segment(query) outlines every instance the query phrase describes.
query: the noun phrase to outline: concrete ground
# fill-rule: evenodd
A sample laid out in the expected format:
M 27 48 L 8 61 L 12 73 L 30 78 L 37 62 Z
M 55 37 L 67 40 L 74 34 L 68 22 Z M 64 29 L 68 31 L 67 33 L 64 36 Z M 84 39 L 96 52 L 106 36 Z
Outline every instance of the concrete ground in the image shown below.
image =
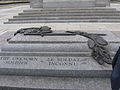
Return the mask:
M 39 27 L 44 25 L 47 26 L 52 27 L 52 30 L 101 30 L 116 31 L 120 31 L 120 23 L 95 23 L 97 22 L 93 23 L 39 23 L 23 24 L 4 24 L 4 22 L 8 21 L 8 19 L 12 18 L 14 16 L 18 15 L 18 13 L 23 12 L 21 11 L 30 9 L 29 5 L 25 4 L 27 5 L 16 5 L 12 6 L 10 5 L 4 6 L 0 6 L 0 33 L 7 31 L 15 31 L 21 28 L 30 27 Z M 120 3 L 116 4 L 118 3 L 112 3 L 111 6 L 113 8 L 117 8 L 117 10 L 120 10 Z

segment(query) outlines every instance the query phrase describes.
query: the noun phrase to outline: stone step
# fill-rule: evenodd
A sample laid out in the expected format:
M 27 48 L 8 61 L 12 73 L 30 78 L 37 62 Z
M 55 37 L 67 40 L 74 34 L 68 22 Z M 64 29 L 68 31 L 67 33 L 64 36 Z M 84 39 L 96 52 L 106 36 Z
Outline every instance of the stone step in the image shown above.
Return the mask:
M 52 17 L 48 16 L 44 16 L 30 17 L 21 17 L 17 16 L 19 17 L 15 17 L 12 19 L 8 19 L 11 20 L 52 20 L 65 19 L 120 19 L 120 16 L 50 16 Z
M 105 11 L 110 10 L 111 11 L 115 11 L 117 9 L 41 9 L 35 10 L 37 9 L 34 9 L 30 10 L 23 10 L 23 12 L 34 12 L 47 11 L 74 11 L 72 10 L 78 11 L 80 11 L 83 10 L 81 11 L 85 10 L 83 11 L 89 10 L 94 11 L 101 10 Z
M 95 78 L 110 78 L 112 69 L 111 65 L 104 64 L 106 66 L 98 64 L 96 60 L 92 60 L 94 59 L 90 56 L 85 57 L 83 53 L 82 57 L 81 55 L 80 57 L 78 53 L 77 56 L 75 52 L 74 56 L 71 52 L 71 54 L 67 53 L 64 54 L 62 51 L 62 53 L 54 52 L 26 52 L 20 51 L 16 52 L 9 51 L 11 52 L 1 52 L 0 55 L 0 75 L 14 75 L 31 76 L 46 76 L 51 77 L 49 76 L 58 77 L 75 77 L 90 78 L 94 77 Z M 7 61 L 5 58 L 7 58 L 8 57 Z M 87 64 L 82 64 L 85 63 Z
M 70 16 L 120 16 L 120 13 L 68 13 L 70 14 L 66 13 L 62 14 L 63 13 L 59 13 L 57 14 L 35 14 L 25 15 L 13 16 L 13 18 L 17 18 L 20 17 L 18 18 L 27 17 L 42 17 L 40 16 L 49 17 L 54 17 L 59 16 L 57 17 Z
M 114 8 L 107 8 L 95 7 L 97 8 L 93 7 L 87 8 L 83 7 L 85 8 L 50 8 L 38 9 L 24 10 L 23 13 L 19 13 L 19 16 L 14 16 L 13 19 L 9 19 L 10 22 L 10 23 L 15 23 L 13 22 L 21 23 L 19 22 L 24 23 L 43 23 L 48 22 L 48 23 L 52 22 L 54 23 L 59 22 L 63 23 L 68 22 L 110 22 L 108 21 L 113 22 L 120 22 L 120 11 L 118 11 Z M 5 22 L 5 23 L 9 23 L 9 22 Z
M 63 77 L 59 78 L 61 77 L 43 77 L 27 76 L 7 76 L 3 75 L 5 76 L 0 76 L 0 89 L 3 90 L 111 90 L 110 78 L 79 78 Z
M 67 17 L 69 16 L 66 16 L 62 17 L 29 17 L 21 18 L 17 18 L 9 19 L 9 21 L 23 20 L 70 20 L 83 19 L 120 19 L 120 16 L 71 16 Z
M 102 7 L 90 7 L 88 8 L 48 8 L 40 9 L 42 8 L 37 9 L 23 10 L 23 12 L 27 12 L 36 11 L 49 11 L 62 10 L 62 11 L 67 10 L 116 10 L 116 8 L 108 8 L 104 7 L 106 8 Z
M 36 12 L 47 11 L 45 12 L 52 11 L 89 11 L 87 10 L 92 11 L 102 11 L 100 10 L 105 11 L 116 11 L 116 9 L 74 9 L 76 10 L 72 9 L 73 10 L 70 9 L 66 10 L 68 9 L 63 10 L 65 9 L 61 10 L 63 9 L 57 10 L 58 9 L 54 10 L 47 10 L 41 9 L 43 10 L 25 10 L 22 12 Z
M 24 15 L 37 14 L 49 14 L 54 13 L 52 14 L 61 13 L 120 13 L 120 11 L 106 11 L 100 10 L 102 11 L 98 10 L 100 11 L 93 11 L 87 10 L 89 11 L 65 11 L 67 12 L 61 11 L 50 11 L 36 12 L 28 12 L 24 13 L 26 12 L 22 13 L 19 13 L 19 15 Z
M 111 23 L 115 22 L 114 23 L 120 22 L 120 19 L 77 19 L 73 20 L 25 20 L 17 21 L 19 20 L 6 22 L 3 24 L 15 24 L 28 23 L 63 23 L 76 22 L 105 22 L 103 23 L 107 22 L 105 23 L 113 22 Z

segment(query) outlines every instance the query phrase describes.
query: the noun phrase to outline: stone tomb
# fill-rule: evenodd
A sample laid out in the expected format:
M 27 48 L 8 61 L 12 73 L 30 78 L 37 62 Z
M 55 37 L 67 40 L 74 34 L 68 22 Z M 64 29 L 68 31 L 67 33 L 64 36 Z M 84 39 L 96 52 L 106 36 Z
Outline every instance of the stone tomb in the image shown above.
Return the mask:
M 30 6 L 33 8 L 71 8 L 86 7 L 103 7 L 110 6 L 110 0 L 30 0 Z
M 91 56 L 91 51 L 88 47 L 87 43 L 88 39 L 82 36 L 77 35 L 71 36 L 45 36 L 43 37 L 39 35 L 24 35 L 19 33 L 17 34 L 6 42 L 1 48 L 0 57 L 0 74 L 9 75 L 26 75 L 45 76 L 62 76 L 67 77 L 65 76 L 76 77 L 110 77 L 111 71 L 111 65 L 106 64 L 102 65 L 98 64 L 96 60 L 94 60 Z M 119 46 L 120 42 L 120 38 L 116 36 L 112 33 L 107 31 L 87 31 L 91 33 L 107 34 L 108 35 L 103 38 L 109 42 L 108 49 L 111 53 L 111 57 L 113 57 Z M 54 31 L 53 33 L 59 32 L 60 33 L 64 33 L 66 32 L 58 31 Z

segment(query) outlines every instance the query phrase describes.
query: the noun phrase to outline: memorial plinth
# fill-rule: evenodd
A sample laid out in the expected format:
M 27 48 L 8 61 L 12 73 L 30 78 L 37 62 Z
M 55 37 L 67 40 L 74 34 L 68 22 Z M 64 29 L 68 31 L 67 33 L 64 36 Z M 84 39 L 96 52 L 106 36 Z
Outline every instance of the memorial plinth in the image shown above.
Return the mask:
M 89 49 L 87 43 L 88 39 L 82 36 L 78 35 L 70 35 L 67 33 L 60 31 L 53 31 L 52 36 L 50 35 L 52 34 L 48 34 L 48 36 L 44 36 L 33 34 L 35 35 L 24 35 L 19 33 L 10 39 L 2 46 L 0 54 L 0 74 L 9 75 L 25 75 L 44 76 L 50 76 L 57 77 L 55 76 L 74 77 L 110 77 L 111 71 L 111 65 L 106 64 L 101 65 L 95 60 L 91 56 L 91 49 Z M 90 33 L 105 34 L 107 35 L 102 37 L 106 40 L 107 40 L 109 44 L 107 47 L 110 53 L 111 57 L 113 57 L 118 48 L 120 43 L 120 39 L 110 32 L 91 31 Z M 114 40 L 112 39 L 115 38 Z
M 43 0 L 31 0 L 30 3 L 30 7 L 33 8 L 43 8 Z
M 110 0 L 31 0 L 30 2 L 31 4 L 29 5 L 33 8 L 71 8 L 86 7 L 103 7 L 110 6 Z

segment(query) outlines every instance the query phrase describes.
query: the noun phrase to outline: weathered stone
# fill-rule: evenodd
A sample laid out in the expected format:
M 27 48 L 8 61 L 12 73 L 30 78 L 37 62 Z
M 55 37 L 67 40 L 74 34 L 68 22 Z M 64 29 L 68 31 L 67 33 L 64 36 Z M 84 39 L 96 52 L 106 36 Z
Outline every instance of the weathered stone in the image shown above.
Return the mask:
M 0 76 L 0 89 L 3 90 L 89 90 L 87 89 L 92 90 L 111 90 L 110 85 L 110 79 L 108 78 L 78 78 L 62 77 L 43 77 L 37 76 L 39 77 L 33 76 Z
M 71 90 L 75 89 L 86 90 L 104 90 L 105 87 L 107 89 L 105 90 L 110 90 L 110 82 L 109 78 L 112 70 L 111 66 L 107 65 L 102 66 L 97 63 L 94 59 L 90 57 L 90 53 L 88 52 L 81 52 L 77 53 L 71 52 L 64 53 L 60 52 L 59 53 L 43 52 L 22 52 L 25 50 L 18 52 L 4 51 L 0 52 L 0 89 L 5 90 L 41 90 L 45 89 L 54 90 L 52 89 L 59 90 Z M 7 36 L 8 38 L 12 37 L 13 33 L 7 34 L 9 33 L 3 34 L 5 35 L 0 36 L 0 47 L 6 44 Z M 17 38 L 19 35 L 19 33 L 17 37 L 17 34 L 14 39 L 14 37 L 10 40 L 18 40 Z M 19 43 L 15 42 L 12 42 L 8 44 L 10 44 L 14 45 L 15 44 L 20 44 L 20 41 Z M 108 32 L 111 36 L 115 37 L 114 34 Z M 115 45 L 115 41 L 110 43 L 114 43 Z M 85 44 L 87 40 L 86 39 L 84 44 Z M 104 33 L 102 30 L 101 33 Z M 50 76 L 51 77 L 46 77 L 46 76 Z M 27 39 L 25 40 L 29 40 L 30 41 L 31 40 Z M 118 44 L 120 43 L 118 42 L 117 42 Z M 98 32 L 93 32 L 96 33 Z
M 31 2 L 31 7 L 34 8 L 41 8 L 42 5 L 45 9 L 46 7 L 49 8 L 53 7 L 52 8 L 54 7 L 57 8 L 55 7 L 60 8 L 64 8 L 62 7 L 67 8 L 71 8 L 86 7 L 103 7 L 110 6 L 110 0 L 56 0 L 58 1 L 54 0 L 33 0 L 29 1 Z
M 112 0 L 96 0 L 95 5 L 97 7 L 103 7 L 110 6 L 110 1 Z
M 96 23 L 94 22 L 108 23 L 117 23 L 115 22 L 119 23 L 120 21 L 120 19 L 99 19 L 101 20 L 97 19 L 76 19 L 72 20 L 23 20 L 19 21 L 15 20 L 17 21 L 12 20 L 14 21 L 4 22 L 4 24 L 19 24 L 32 23 L 71 23 L 69 22 L 74 23 L 76 22 L 77 23 L 81 22 L 86 23 L 86 22 L 91 23 L 91 22 Z
M 50 56 L 48 53 L 48 56 L 29 56 L 25 53 L 24 52 L 24 56 L 18 55 L 20 56 L 11 56 L 9 52 L 7 55 L 8 56 L 0 56 L 0 74 L 15 75 L 32 75 L 49 76 L 63 76 L 80 77 L 110 77 L 111 71 L 111 66 L 102 66 L 100 65 L 90 57 L 80 57 L 62 56 L 63 57 L 57 56 Z M 16 54 L 15 52 L 14 54 Z M 34 53 L 33 55 L 35 55 Z
M 45 37 L 37 36 L 33 36 L 18 34 L 9 40 L 8 44 L 5 43 L 3 47 L 2 48 L 0 55 L 0 74 L 19 75 L 32 75 L 51 76 L 62 76 L 81 77 L 110 77 L 111 71 L 111 65 L 105 65 L 105 64 L 102 66 L 97 63 L 91 56 L 91 52 L 87 45 L 87 41 L 89 40 L 81 36 L 53 36 L 43 36 Z M 110 32 L 102 32 L 104 31 L 99 32 L 95 31 L 92 31 L 89 33 L 106 34 L 108 35 L 103 37 L 110 43 L 114 45 L 116 42 L 119 43 L 119 38 L 116 38 L 116 36 Z M 115 51 L 114 50 L 116 49 L 112 49 L 111 52 L 113 58 L 113 56 Z M 62 33 L 64 32 L 58 31 L 54 31 L 54 33 L 57 32 L 55 33 L 61 32 Z M 115 36 L 116 40 L 111 39 Z M 115 47 L 116 48 L 119 46 Z
M 33 8 L 43 8 L 43 0 L 30 0 L 30 7 Z
M 57 52 L 55 53 L 60 52 L 78 52 L 76 53 L 81 52 L 91 52 L 91 51 L 88 47 L 87 43 L 88 39 L 82 36 L 75 35 L 73 36 L 48 36 L 42 37 L 38 35 L 37 36 L 31 35 L 25 35 L 25 36 L 21 34 L 17 34 L 17 35 L 10 39 L 8 44 L 5 44 L 1 49 L 2 51 L 17 52 Z M 120 40 L 119 38 L 112 33 L 110 32 L 101 31 L 98 32 L 94 31 L 92 32 L 88 31 L 91 33 L 97 33 L 101 34 L 103 33 L 107 35 L 102 37 L 109 42 L 109 46 L 107 47 L 111 53 L 116 52 L 119 46 Z M 54 31 L 57 33 L 63 33 L 65 32 L 58 31 Z M 113 39 L 114 38 L 116 39 Z
M 22 23 L 60 23 L 77 22 L 120 22 L 120 12 L 118 11 L 114 8 L 97 7 L 90 7 L 88 10 L 88 7 L 83 7 L 85 8 L 80 7 L 82 8 L 49 8 L 37 9 L 27 10 L 22 13 L 19 13 L 19 16 L 14 16 L 13 19 L 9 19 L 9 22 L 5 22 L 5 24 L 9 24 Z
M 43 4 L 44 8 L 57 8 L 55 7 L 60 8 L 72 8 L 85 7 L 94 7 L 95 6 L 94 2 L 96 1 L 92 0 L 83 0 L 85 1 L 81 0 L 62 0 L 64 1 L 59 0 L 55 1 L 57 0 L 49 1 L 51 0 L 48 0 L 44 1 L 44 6 Z
M 47 43 L 52 42 L 50 43 L 54 42 L 53 43 L 57 42 L 55 43 L 60 42 L 58 43 L 62 42 L 60 43 L 65 42 L 71 43 L 74 42 L 72 43 L 77 42 L 83 42 L 84 43 L 88 41 L 88 39 L 82 36 L 77 35 L 69 36 L 48 36 L 42 37 L 38 35 L 34 36 L 36 35 L 24 35 L 26 36 L 19 34 L 15 35 L 17 36 L 11 38 L 9 41 L 9 43 L 18 43 L 22 42 L 20 43 L 24 42 L 25 44 L 25 42 L 30 43 L 34 42 L 38 43 L 36 42 L 41 43 L 39 42 Z M 107 35 L 102 37 L 109 42 L 120 42 L 120 39 L 112 33 L 109 31 L 85 31 L 87 32 L 95 34 L 105 34 Z M 52 31 L 55 33 L 65 33 L 65 31 Z

